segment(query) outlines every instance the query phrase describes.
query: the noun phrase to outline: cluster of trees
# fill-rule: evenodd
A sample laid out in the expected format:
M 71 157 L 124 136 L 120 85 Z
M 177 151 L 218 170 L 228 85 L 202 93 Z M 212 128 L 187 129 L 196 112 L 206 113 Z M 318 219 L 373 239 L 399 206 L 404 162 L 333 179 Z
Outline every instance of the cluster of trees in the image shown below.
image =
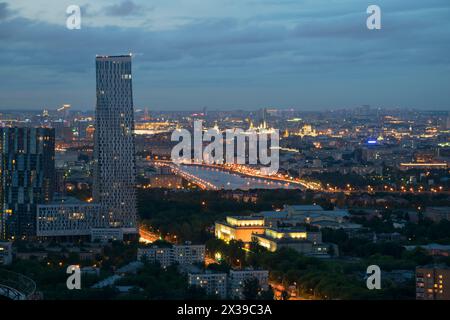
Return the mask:
M 363 188 L 369 185 L 375 186 L 381 184 L 379 181 L 363 176 L 355 174 L 342 174 L 334 172 L 335 173 L 314 173 L 308 176 L 310 178 L 317 181 L 321 181 L 323 185 L 329 184 L 332 186 L 344 189 L 346 188 L 347 184 L 349 184 L 354 187 L 359 187 Z
M 374 248 L 368 252 L 361 251 L 362 258 L 355 260 L 343 260 L 335 259 L 326 261 L 312 257 L 305 256 L 291 249 L 283 248 L 275 252 L 270 252 L 254 243 L 250 245 L 250 250 L 245 250 L 242 241 L 232 241 L 228 244 L 220 240 L 214 239 L 207 242 L 207 249 L 209 254 L 220 252 L 223 262 L 218 266 L 213 266 L 216 270 L 220 268 L 225 269 L 231 265 L 236 265 L 238 260 L 240 266 L 251 266 L 258 268 L 270 270 L 270 280 L 287 288 L 294 286 L 302 296 L 310 296 L 323 299 L 385 299 L 389 298 L 404 299 L 414 299 L 414 283 L 398 284 L 385 280 L 380 291 L 371 291 L 367 289 L 364 277 L 368 264 L 379 264 L 383 270 L 406 269 L 414 268 L 417 260 L 426 258 L 422 252 L 400 252 L 397 247 L 386 244 Z M 334 240 L 346 241 L 342 234 L 336 233 Z
M 245 267 L 250 266 L 246 258 L 247 258 L 248 252 L 244 250 L 244 243 L 239 240 L 232 240 L 227 244 L 222 240 L 214 238 L 210 238 L 206 243 L 207 254 L 218 257 L 216 255 L 217 253 L 220 258 L 222 265 L 226 266 L 241 267 Z
M 114 290 L 108 289 L 99 290 L 89 289 L 93 284 L 110 274 L 101 274 L 100 276 L 88 275 L 81 276 L 81 286 L 82 290 L 68 290 L 66 283 L 68 275 L 66 269 L 70 263 L 61 264 L 50 257 L 42 261 L 34 260 L 16 260 L 13 264 L 8 267 L 11 271 L 25 275 L 35 281 L 37 287 L 37 291 L 42 292 L 44 299 L 51 300 L 68 300 L 72 299 L 101 300 L 110 299 L 114 297 Z
M 123 278 L 119 280 L 116 284 L 120 286 L 131 286 L 134 288 L 127 293 L 120 296 L 121 299 L 139 300 L 146 299 L 167 300 L 196 299 L 215 299 L 215 296 L 208 296 L 202 288 L 188 286 L 188 283 L 186 275 L 180 273 L 176 266 L 170 266 L 164 269 L 158 264 L 145 263 L 144 268 L 134 275 L 127 275 Z
M 431 241 L 436 242 L 443 244 L 450 244 L 450 221 L 446 220 L 442 220 L 436 223 L 430 220 L 426 219 L 420 219 L 418 223 L 408 223 L 403 231 L 406 237 L 417 243 L 423 242 L 427 242 Z
M 324 228 L 322 231 L 323 241 L 336 243 L 339 247 L 340 253 L 345 256 L 350 256 L 363 259 L 368 263 L 380 265 L 384 270 L 405 269 L 413 270 L 415 266 L 427 264 L 433 262 L 433 258 L 423 250 L 419 248 L 408 252 L 401 243 L 395 242 L 383 241 L 375 243 L 371 239 L 351 238 L 342 230 L 335 230 Z

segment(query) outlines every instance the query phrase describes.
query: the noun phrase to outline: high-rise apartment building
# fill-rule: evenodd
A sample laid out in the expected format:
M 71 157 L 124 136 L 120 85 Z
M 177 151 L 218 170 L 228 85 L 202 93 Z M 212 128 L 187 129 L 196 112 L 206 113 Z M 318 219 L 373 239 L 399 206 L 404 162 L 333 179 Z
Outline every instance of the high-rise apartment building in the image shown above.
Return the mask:
M 96 56 L 96 113 L 94 141 L 94 156 L 95 162 L 93 193 L 94 201 L 100 203 L 107 211 L 111 227 L 123 229 L 124 233 L 137 233 L 136 197 L 135 190 L 135 153 L 134 130 L 134 118 L 131 69 L 131 55 L 123 55 L 119 56 Z
M 450 300 L 450 268 L 446 266 L 424 266 L 416 268 L 416 299 L 421 300 Z
M 36 235 L 36 205 L 50 202 L 53 196 L 55 176 L 55 134 L 54 129 L 44 128 L 0 128 L 0 168 L 1 172 L 0 195 L 1 206 L 0 213 L 0 237 L 4 239 L 16 239 L 32 237 Z

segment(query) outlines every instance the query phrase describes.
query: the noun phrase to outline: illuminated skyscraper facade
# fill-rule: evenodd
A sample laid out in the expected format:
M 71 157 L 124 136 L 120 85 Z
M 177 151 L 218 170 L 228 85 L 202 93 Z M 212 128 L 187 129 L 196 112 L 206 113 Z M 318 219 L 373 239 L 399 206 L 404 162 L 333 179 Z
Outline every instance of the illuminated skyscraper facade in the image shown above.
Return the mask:
M 43 128 L 0 128 L 0 168 L 1 172 L 0 197 L 2 204 L 0 211 L 0 237 L 6 239 L 26 239 L 36 235 L 36 205 L 48 203 L 52 200 L 55 182 L 55 129 Z
M 96 114 L 94 138 L 95 142 L 94 151 L 95 164 L 93 193 L 94 201 L 100 203 L 107 211 L 111 227 L 124 229 L 124 233 L 137 233 L 136 199 L 135 186 L 135 160 L 134 117 L 131 72 L 131 55 L 123 55 L 121 56 L 96 56 Z

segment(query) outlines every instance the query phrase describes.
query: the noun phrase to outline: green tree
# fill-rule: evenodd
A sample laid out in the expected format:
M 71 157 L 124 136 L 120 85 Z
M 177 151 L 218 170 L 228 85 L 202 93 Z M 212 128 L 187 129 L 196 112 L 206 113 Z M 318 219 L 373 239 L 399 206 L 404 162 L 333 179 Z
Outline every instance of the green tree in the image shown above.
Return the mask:
M 245 280 L 243 286 L 243 294 L 245 299 L 248 300 L 256 300 L 258 296 L 260 289 L 259 283 L 257 279 L 255 278 L 252 278 Z

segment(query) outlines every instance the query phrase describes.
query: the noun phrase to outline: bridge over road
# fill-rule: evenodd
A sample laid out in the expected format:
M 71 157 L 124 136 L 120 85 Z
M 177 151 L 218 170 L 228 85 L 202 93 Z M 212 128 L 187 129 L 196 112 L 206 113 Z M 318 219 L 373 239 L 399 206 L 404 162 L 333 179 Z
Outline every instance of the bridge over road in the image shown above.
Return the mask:
M 31 279 L 21 274 L 6 270 L 0 268 L 0 296 L 13 300 L 27 300 L 31 298 L 35 292 L 36 288 L 35 282 Z

